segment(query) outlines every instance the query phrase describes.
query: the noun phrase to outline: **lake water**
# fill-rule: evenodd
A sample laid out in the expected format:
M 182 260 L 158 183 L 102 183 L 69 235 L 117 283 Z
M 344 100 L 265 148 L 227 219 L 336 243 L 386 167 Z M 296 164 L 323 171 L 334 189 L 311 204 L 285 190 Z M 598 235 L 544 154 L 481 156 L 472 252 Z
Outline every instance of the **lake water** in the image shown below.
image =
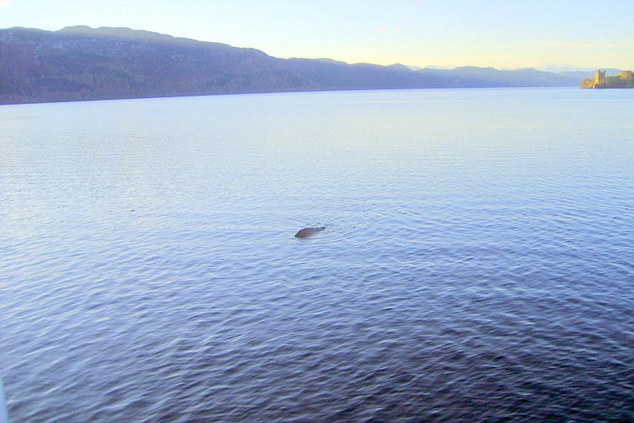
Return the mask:
M 272 94 L 0 106 L 0 368 L 12 422 L 395 421 L 633 421 L 634 412 L 634 90 L 522 89 L 474 89 Z M 293 238 L 301 227 L 325 225 L 326 230 L 306 240 Z

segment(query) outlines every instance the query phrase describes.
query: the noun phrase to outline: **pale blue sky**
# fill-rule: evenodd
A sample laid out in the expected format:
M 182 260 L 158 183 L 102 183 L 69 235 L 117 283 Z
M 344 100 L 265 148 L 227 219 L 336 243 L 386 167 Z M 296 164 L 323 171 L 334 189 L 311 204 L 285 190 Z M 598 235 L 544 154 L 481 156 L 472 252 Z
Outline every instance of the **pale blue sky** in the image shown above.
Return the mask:
M 331 58 L 348 62 L 366 62 L 382 64 L 401 63 L 412 66 L 439 66 L 450 67 L 470 65 L 504 68 L 537 67 L 601 67 L 634 68 L 634 0 L 247 0 L 0 0 L 0 28 L 19 26 L 56 30 L 68 25 L 123 26 L 202 40 L 226 43 L 234 46 L 257 48 L 277 57 Z

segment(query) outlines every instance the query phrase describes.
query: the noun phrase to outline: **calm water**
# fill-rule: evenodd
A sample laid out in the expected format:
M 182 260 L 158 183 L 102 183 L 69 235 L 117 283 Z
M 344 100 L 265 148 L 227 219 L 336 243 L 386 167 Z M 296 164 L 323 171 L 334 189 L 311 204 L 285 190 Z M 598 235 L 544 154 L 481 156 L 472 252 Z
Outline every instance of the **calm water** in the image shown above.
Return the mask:
M 0 367 L 12 422 L 383 421 L 634 421 L 634 90 L 494 89 L 279 94 L 0 106 Z M 320 225 L 328 229 L 307 240 L 293 238 L 299 228 Z

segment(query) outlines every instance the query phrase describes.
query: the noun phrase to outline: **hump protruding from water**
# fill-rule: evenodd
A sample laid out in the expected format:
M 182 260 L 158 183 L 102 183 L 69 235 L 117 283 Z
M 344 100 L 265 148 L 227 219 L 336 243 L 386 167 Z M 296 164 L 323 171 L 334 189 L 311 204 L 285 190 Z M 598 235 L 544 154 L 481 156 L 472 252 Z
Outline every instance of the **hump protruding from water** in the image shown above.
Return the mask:
M 296 238 L 306 238 L 311 236 L 318 232 L 325 230 L 325 226 L 321 226 L 323 227 L 310 227 L 304 228 L 298 231 L 295 235 Z

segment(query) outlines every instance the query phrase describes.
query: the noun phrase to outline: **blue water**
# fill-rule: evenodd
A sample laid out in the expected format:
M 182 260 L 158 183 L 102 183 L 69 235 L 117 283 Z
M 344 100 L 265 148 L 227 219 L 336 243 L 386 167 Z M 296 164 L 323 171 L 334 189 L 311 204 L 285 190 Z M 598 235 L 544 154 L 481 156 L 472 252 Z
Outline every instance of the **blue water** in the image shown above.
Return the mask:
M 473 89 L 274 94 L 0 106 L 0 369 L 12 422 L 383 421 L 634 421 L 634 90 L 520 89 Z M 327 230 L 305 240 L 293 238 L 301 227 L 325 225 Z

